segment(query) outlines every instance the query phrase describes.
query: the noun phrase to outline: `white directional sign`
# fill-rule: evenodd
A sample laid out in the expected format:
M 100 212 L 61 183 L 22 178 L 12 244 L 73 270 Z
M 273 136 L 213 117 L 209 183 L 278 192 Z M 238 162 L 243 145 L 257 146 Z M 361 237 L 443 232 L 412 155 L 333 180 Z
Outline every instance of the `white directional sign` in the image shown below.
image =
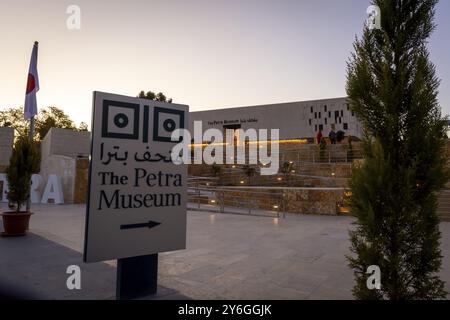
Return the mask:
M 86 220 L 84 258 L 85 262 L 93 262 L 145 255 L 174 250 L 184 249 L 186 245 L 186 211 L 187 189 L 187 166 L 173 163 L 171 157 L 171 148 L 181 141 L 170 141 L 173 130 L 187 128 L 188 106 L 154 101 L 98 92 L 94 92 L 93 105 L 92 142 L 89 178 L 89 191 Z

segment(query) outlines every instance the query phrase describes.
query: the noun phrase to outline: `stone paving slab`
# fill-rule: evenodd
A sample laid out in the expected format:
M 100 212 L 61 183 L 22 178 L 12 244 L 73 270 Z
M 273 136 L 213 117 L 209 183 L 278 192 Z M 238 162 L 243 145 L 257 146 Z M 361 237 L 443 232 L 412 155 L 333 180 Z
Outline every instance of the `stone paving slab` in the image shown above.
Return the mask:
M 0 290 L 6 283 L 18 288 L 17 292 L 24 291 L 34 298 L 45 299 L 113 299 L 115 290 L 115 269 L 103 263 L 89 265 L 83 264 L 82 257 L 80 253 L 36 235 L 30 232 L 26 237 L 10 238 L 0 238 Z M 81 269 L 81 290 L 68 290 L 66 284 L 67 277 L 66 270 L 69 265 L 78 265 Z M 9 295 L 8 291 L 2 294 Z
M 82 262 L 82 255 L 78 252 L 34 234 L 30 233 L 25 237 L 14 237 L 0 238 L 0 298 L 29 299 L 68 299 L 72 300 L 115 299 L 116 273 L 116 268 L 104 263 L 86 264 Z M 67 277 L 66 270 L 69 265 L 78 265 L 81 270 L 81 290 L 69 290 L 66 285 Z M 174 290 L 159 286 L 157 295 L 147 298 L 152 299 L 187 299 Z M 3 228 L 1 221 L 0 228 Z
M 189 211 L 187 222 L 187 250 L 159 254 L 159 284 L 170 292 L 162 298 L 225 299 L 352 299 L 353 276 L 345 256 L 349 254 L 348 230 L 352 228 L 353 218 L 348 217 L 301 215 L 287 215 L 285 219 Z M 58 298 L 77 299 L 76 293 L 59 291 L 66 278 L 65 269 L 69 263 L 81 263 L 83 240 L 85 207 L 81 205 L 39 205 L 32 207 L 35 212 L 29 227 L 35 235 L 8 243 L 0 238 L 0 279 L 19 280 L 39 271 L 35 286 L 45 286 L 54 291 L 49 297 Z M 115 267 L 114 261 L 83 266 L 83 270 L 92 275 L 87 281 L 85 297 L 96 299 L 110 299 L 114 297 Z M 442 279 L 446 280 L 446 289 L 450 292 L 450 223 L 444 221 L 441 225 L 443 262 Z

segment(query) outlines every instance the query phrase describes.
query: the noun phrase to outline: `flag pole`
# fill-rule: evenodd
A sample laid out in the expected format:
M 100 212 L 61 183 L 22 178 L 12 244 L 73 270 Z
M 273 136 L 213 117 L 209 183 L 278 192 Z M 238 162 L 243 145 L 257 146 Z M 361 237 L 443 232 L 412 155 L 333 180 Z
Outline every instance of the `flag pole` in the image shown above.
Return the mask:
M 29 137 L 30 143 L 33 143 L 34 130 L 35 124 L 35 116 L 33 116 L 30 118 L 29 131 Z M 30 179 L 30 193 L 29 193 L 26 205 L 26 211 L 29 212 L 30 212 L 31 208 L 31 188 L 32 182 Z
M 29 131 L 29 137 L 28 137 L 31 144 L 33 143 L 34 132 L 35 126 L 35 114 L 33 113 L 30 118 Z M 30 212 L 31 208 L 31 192 L 32 182 L 31 179 L 29 183 L 30 185 L 30 191 L 26 204 L 26 211 L 29 212 Z M 37 51 L 38 41 L 35 41 L 34 44 L 36 48 L 36 66 L 37 64 Z

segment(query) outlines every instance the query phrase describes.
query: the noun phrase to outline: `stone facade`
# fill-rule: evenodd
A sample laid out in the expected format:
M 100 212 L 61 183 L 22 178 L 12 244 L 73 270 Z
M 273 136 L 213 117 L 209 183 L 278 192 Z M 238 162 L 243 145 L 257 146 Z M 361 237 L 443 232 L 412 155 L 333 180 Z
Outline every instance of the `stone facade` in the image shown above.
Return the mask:
M 41 146 L 43 155 L 58 155 L 70 157 L 74 158 L 81 157 L 88 157 L 90 154 L 90 132 L 77 132 L 72 130 L 55 128 L 51 128 L 43 140 Z
M 327 163 L 323 164 L 304 164 L 299 167 L 298 172 L 299 174 L 311 176 L 329 177 L 340 178 L 350 178 L 351 176 L 352 164 L 344 163 Z
M 65 203 L 85 203 L 85 192 L 87 185 L 87 166 L 83 164 L 83 160 L 88 162 L 88 157 L 90 153 L 90 132 L 77 132 L 65 129 L 52 128 L 41 143 L 41 174 L 45 182 L 50 174 L 55 174 L 61 178 Z
M 74 193 L 74 197 L 73 202 L 77 204 L 81 204 L 86 203 L 87 199 L 88 185 L 88 177 L 89 163 L 89 159 L 83 158 L 85 159 L 77 159 L 76 162 L 75 184 Z
M 189 112 L 189 128 L 192 133 L 194 121 L 202 121 L 203 130 L 213 128 L 222 131 L 226 129 L 241 129 L 245 130 L 252 129 L 279 129 L 280 140 L 304 138 L 315 138 L 320 128 L 327 137 L 332 127 L 336 132 L 341 130 L 354 137 L 362 137 L 362 126 L 350 108 L 347 98 L 342 98 L 328 99 L 255 106 L 193 112 Z
M 307 214 L 332 215 L 338 214 L 339 206 L 343 200 L 345 191 L 341 189 L 288 189 L 283 192 L 286 204 L 285 211 L 287 212 Z
M 302 214 L 331 215 L 337 215 L 339 211 L 339 206 L 343 201 L 345 193 L 345 189 L 299 188 L 241 188 L 226 190 L 222 192 L 216 192 L 217 201 L 227 206 L 240 206 L 245 207 L 251 205 L 253 209 L 258 209 L 272 211 L 280 210 L 286 212 Z
M 64 198 L 64 203 L 73 203 L 74 198 L 73 198 L 75 187 L 74 183 L 75 179 L 75 171 L 76 159 L 70 157 L 58 155 L 48 155 L 46 156 L 42 156 L 41 165 L 41 169 L 40 174 L 43 179 L 43 183 L 40 188 L 41 193 L 44 191 L 45 185 L 50 175 L 53 174 L 59 177 L 61 180 Z

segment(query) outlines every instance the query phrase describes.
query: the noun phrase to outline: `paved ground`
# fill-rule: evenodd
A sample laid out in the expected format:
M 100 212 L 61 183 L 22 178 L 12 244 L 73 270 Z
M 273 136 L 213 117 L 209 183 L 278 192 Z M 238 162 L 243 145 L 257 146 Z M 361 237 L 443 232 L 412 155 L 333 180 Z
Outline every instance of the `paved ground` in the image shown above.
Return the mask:
M 353 220 L 349 217 L 334 217 L 289 215 L 284 219 L 278 219 L 189 211 L 188 216 L 188 227 L 187 250 L 160 254 L 159 274 L 160 294 L 157 298 L 166 299 L 184 298 L 205 299 L 350 299 L 353 280 L 352 272 L 347 266 L 345 255 L 349 253 L 348 231 Z M 89 298 L 105 299 L 114 298 L 115 263 L 83 264 L 81 256 L 84 227 L 84 206 L 78 205 L 55 206 L 51 205 L 33 206 L 35 214 L 32 218 L 29 238 L 0 238 L 0 284 L 12 286 L 21 291 L 37 297 L 69 299 Z M 82 268 L 83 288 L 80 292 L 67 291 L 65 284 L 65 268 L 71 264 L 78 264 Z M 444 266 L 442 277 L 447 280 L 447 291 L 450 289 L 450 223 L 442 223 Z

